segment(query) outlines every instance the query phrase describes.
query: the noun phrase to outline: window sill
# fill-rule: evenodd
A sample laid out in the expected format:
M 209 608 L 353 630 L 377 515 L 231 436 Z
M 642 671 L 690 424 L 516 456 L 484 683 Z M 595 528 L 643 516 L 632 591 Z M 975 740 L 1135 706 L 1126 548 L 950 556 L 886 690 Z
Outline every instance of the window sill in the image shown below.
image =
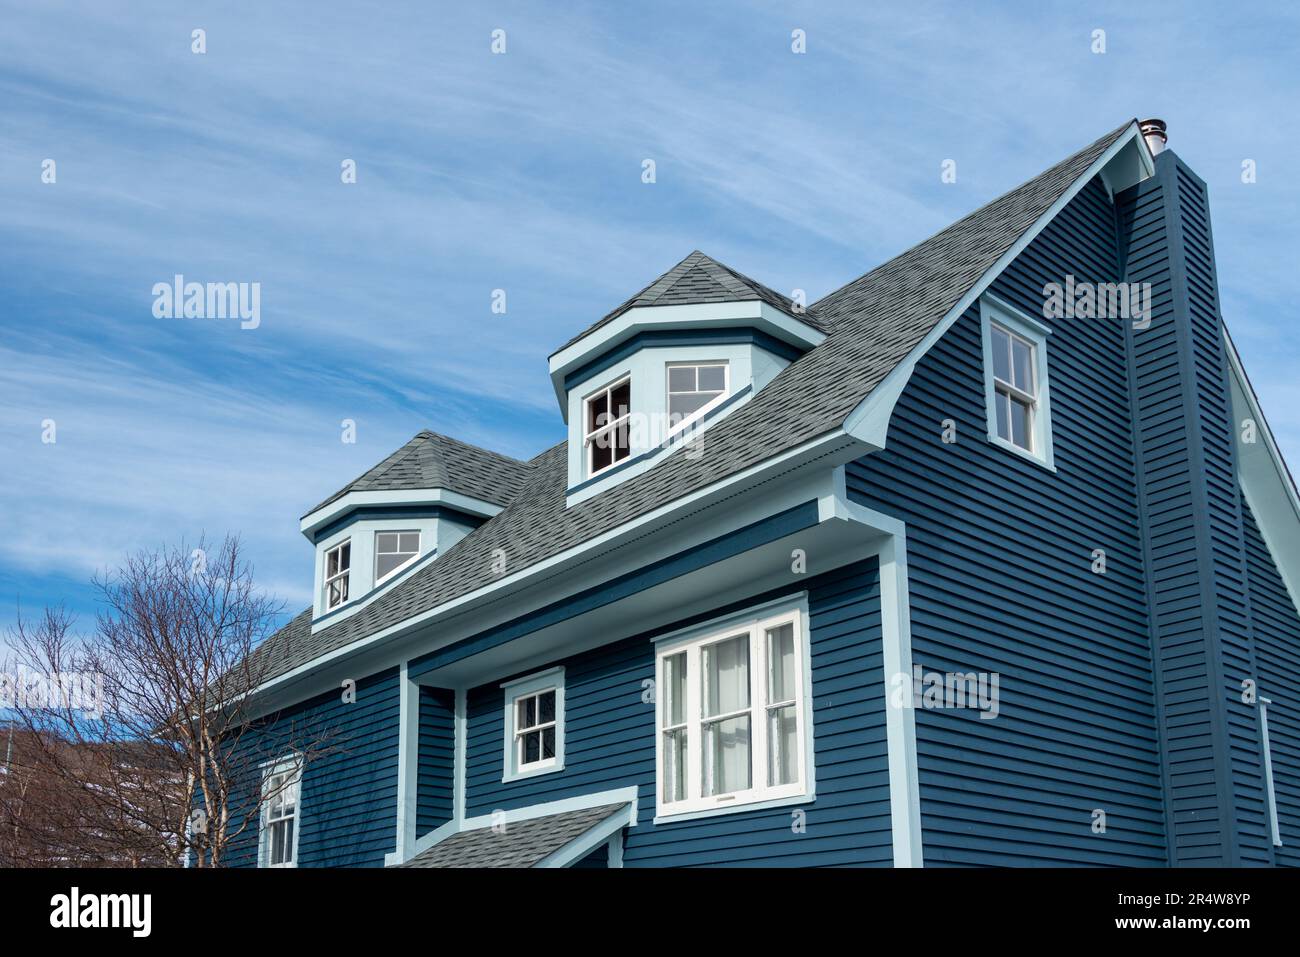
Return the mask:
M 1038 455 L 1002 438 L 995 433 L 990 432 L 987 437 L 990 443 L 1015 454 L 1021 458 L 1053 473 L 1057 471 L 1050 458 L 1046 459 Z
M 524 770 L 507 773 L 502 778 L 502 783 L 506 783 L 540 776 L 548 774 L 560 772 L 564 770 L 564 765 L 558 762 L 544 767 L 530 768 Z
M 657 809 L 653 824 L 657 826 L 729 814 L 770 809 L 811 803 L 815 802 L 815 793 L 809 792 L 789 796 L 755 800 L 743 803 L 729 803 L 725 805 L 678 812 L 666 812 L 661 807 Z

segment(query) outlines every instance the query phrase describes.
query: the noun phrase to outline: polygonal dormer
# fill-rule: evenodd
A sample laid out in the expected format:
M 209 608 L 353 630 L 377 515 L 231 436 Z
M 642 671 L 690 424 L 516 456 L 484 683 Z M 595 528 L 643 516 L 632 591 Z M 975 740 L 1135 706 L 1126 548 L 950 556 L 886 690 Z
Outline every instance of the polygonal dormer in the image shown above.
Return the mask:
M 300 520 L 301 531 L 315 546 L 315 594 L 313 608 L 313 628 L 331 624 L 365 606 L 373 597 L 413 574 L 505 507 L 521 489 L 530 468 L 526 463 L 424 430 L 386 459 L 314 508 Z
M 568 503 L 575 504 L 653 466 L 659 458 L 700 433 L 751 398 L 791 362 L 826 338 L 819 320 L 803 306 L 696 251 L 672 269 L 550 356 L 550 373 L 568 429 Z

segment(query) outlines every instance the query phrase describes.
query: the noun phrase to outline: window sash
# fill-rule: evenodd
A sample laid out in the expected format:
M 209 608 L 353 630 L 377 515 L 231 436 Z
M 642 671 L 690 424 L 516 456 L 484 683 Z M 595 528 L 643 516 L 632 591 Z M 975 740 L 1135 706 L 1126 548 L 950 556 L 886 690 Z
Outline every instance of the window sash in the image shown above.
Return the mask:
M 350 546 L 350 538 L 327 550 L 325 557 L 325 576 L 324 585 L 327 609 L 331 609 L 340 605 L 347 601 L 349 596 L 350 562 L 351 555 Z M 336 570 L 333 574 L 329 573 L 332 561 Z M 347 555 L 346 566 L 344 562 L 344 553 L 346 549 Z M 335 583 L 341 583 L 340 587 L 334 588 Z
M 514 751 L 516 770 L 531 770 L 555 764 L 558 745 L 558 687 L 549 687 L 539 691 L 522 694 L 512 699 L 511 708 L 514 719 Z M 540 721 L 541 709 L 541 698 L 548 694 L 555 695 L 553 707 L 554 718 Z M 529 737 L 534 735 L 538 737 L 538 759 L 531 761 L 526 760 L 526 748 Z M 523 708 L 531 699 L 534 703 L 534 724 L 525 724 L 521 715 Z M 548 757 L 544 755 L 545 730 L 552 729 L 552 754 Z
M 375 584 L 381 583 L 404 569 L 419 556 L 422 536 L 419 529 L 390 530 L 375 531 Z M 407 556 L 403 560 L 386 571 L 381 573 L 380 564 L 382 557 Z M 401 548 L 403 537 L 415 536 L 415 550 Z M 384 547 L 384 537 L 391 537 L 392 547 Z
M 707 361 L 680 363 L 671 363 L 666 366 L 666 395 L 665 407 L 670 417 L 669 424 L 669 435 L 677 432 L 712 408 L 730 393 L 730 363 L 726 360 Z M 677 396 L 701 396 L 702 394 L 713 397 L 689 413 L 683 415 L 681 419 L 675 423 L 671 421 L 673 398 Z M 723 373 L 723 382 L 720 390 L 699 388 L 699 371 L 706 368 L 721 368 Z M 674 389 L 672 385 L 673 370 L 689 369 L 694 371 L 695 389 Z
M 659 813 L 664 816 L 736 806 L 804 795 L 808 779 L 808 710 L 805 685 L 805 637 L 801 613 L 796 610 L 720 630 L 689 642 L 674 643 L 657 654 L 657 687 L 667 689 L 669 660 L 685 661 L 686 698 L 683 721 L 672 722 L 668 713 L 669 694 L 656 695 L 657 798 Z M 705 682 L 709 679 L 703 669 L 704 649 L 744 634 L 749 646 L 748 707 L 705 715 Z M 707 730 L 738 719 L 748 719 L 749 787 L 739 790 L 710 795 L 705 792 Z M 767 634 L 785 625 L 791 626 L 793 633 L 792 674 L 789 681 L 795 698 L 776 701 L 770 693 L 771 651 Z M 792 780 L 782 784 L 769 783 L 780 776 L 769 735 L 771 717 L 790 707 L 794 707 L 794 747 Z M 686 757 L 680 775 L 672 742 L 680 737 Z
M 263 800 L 259 839 L 262 846 L 262 867 L 296 867 L 296 852 L 294 841 L 296 836 L 301 782 L 301 764 L 296 758 L 271 766 L 263 776 Z
M 630 456 L 630 445 L 621 446 L 614 444 L 599 446 L 607 437 L 617 435 L 618 431 L 629 427 L 632 412 L 630 397 L 630 376 L 626 376 L 598 390 L 583 400 L 584 452 L 589 476 L 593 475 L 612 467 Z M 624 414 L 611 418 L 614 392 L 625 385 L 629 387 L 629 396 L 627 410 Z M 591 428 L 589 411 L 592 404 L 603 399 L 606 405 L 605 421 Z M 609 462 L 598 467 L 594 463 L 596 447 L 609 448 Z

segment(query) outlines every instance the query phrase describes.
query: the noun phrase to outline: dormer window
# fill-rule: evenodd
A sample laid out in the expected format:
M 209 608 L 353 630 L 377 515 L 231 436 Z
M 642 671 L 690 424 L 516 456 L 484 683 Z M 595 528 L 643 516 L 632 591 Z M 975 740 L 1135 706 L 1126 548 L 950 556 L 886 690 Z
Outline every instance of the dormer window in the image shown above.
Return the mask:
M 332 548 L 326 553 L 325 574 L 326 605 L 328 609 L 334 609 L 348 600 L 349 592 L 351 544 L 349 539 Z
M 375 581 L 378 585 L 406 566 L 418 556 L 420 551 L 420 533 L 417 529 L 405 531 L 383 531 L 375 533 Z
M 711 362 L 707 363 L 676 363 L 667 365 L 667 404 L 669 416 L 669 428 L 675 430 L 724 398 L 728 390 L 728 362 Z
M 599 390 L 584 400 L 585 445 L 589 475 L 593 475 L 628 458 L 630 454 L 629 420 L 631 408 L 630 377 L 625 377 Z

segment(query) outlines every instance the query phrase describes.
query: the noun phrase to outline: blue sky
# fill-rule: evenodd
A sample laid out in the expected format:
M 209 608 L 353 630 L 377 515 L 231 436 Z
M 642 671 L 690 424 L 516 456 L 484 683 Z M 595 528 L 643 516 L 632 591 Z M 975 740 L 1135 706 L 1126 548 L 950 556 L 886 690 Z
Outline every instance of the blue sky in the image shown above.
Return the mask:
M 133 549 L 231 531 L 243 535 L 261 582 L 296 611 L 310 600 L 311 548 L 296 530 L 300 514 L 425 427 L 524 458 L 562 437 L 545 356 L 696 247 L 775 288 L 821 296 L 1136 115 L 1166 118 L 1172 147 L 1209 183 L 1224 311 L 1284 452 L 1300 466 L 1297 310 L 1300 191 L 1295 175 L 1300 9 L 1293 4 L 895 4 L 888 12 L 863 3 L 219 3 L 2 3 L 0 23 L 0 626 L 48 601 L 93 613 L 89 578 Z M 154 318 L 151 287 L 179 273 L 193 280 L 261 283 L 261 325 Z M 507 290 L 507 315 L 489 311 L 494 288 Z M 490 53 L 492 30 L 506 30 L 507 54 Z M 357 161 L 357 183 L 340 183 L 342 160 Z M 357 443 L 340 442 L 341 420 L 356 420 Z M 807 54 L 790 52 L 793 29 L 807 31 Z M 207 53 L 191 53 L 192 29 L 206 30 Z M 957 160 L 957 183 L 940 182 L 943 160 Z M 1256 160 L 1258 182 L 1241 183 L 1242 160 Z M 43 419 L 57 422 L 57 443 L 41 443 Z M 58 182 L 41 183 L 41 162 L 53 158 Z M 656 160 L 657 183 L 640 182 L 645 158 Z M 1106 30 L 1106 53 L 1091 53 L 1093 30 Z

